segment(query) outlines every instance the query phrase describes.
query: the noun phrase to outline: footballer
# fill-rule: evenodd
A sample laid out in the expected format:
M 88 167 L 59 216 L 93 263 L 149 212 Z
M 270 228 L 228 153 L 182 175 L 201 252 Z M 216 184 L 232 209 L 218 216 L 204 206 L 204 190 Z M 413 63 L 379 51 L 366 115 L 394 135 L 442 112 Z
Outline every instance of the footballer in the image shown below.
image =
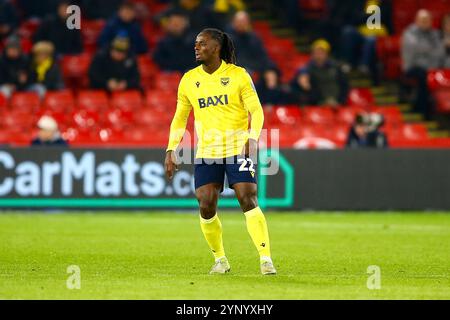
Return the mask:
M 260 256 L 260 272 L 265 275 L 277 274 L 271 258 L 268 228 L 264 215 L 259 206 L 257 199 L 256 154 L 257 144 L 264 120 L 263 110 L 251 78 L 245 69 L 235 65 L 236 61 L 234 45 L 229 35 L 217 29 L 207 28 L 199 33 L 195 42 L 195 57 L 199 66 L 185 73 L 179 84 L 176 111 L 170 127 L 170 135 L 165 160 L 166 175 L 170 180 L 177 169 L 175 152 L 184 134 L 190 112 L 194 110 L 195 126 L 198 139 L 194 173 L 195 193 L 199 203 L 201 230 L 216 260 L 209 274 L 223 274 L 230 271 L 230 266 L 223 246 L 221 222 L 217 214 L 218 195 L 223 191 L 225 174 L 229 185 L 234 190 L 246 220 L 247 229 Z M 250 133 L 248 129 L 248 113 L 251 114 Z

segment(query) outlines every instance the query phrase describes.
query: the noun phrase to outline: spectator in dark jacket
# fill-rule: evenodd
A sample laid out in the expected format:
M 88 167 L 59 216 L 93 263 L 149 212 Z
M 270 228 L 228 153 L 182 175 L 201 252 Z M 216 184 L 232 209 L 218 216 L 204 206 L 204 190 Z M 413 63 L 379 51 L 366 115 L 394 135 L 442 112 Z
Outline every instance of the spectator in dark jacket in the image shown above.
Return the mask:
M 301 103 L 313 105 L 325 105 L 334 106 L 346 103 L 348 91 L 348 82 L 347 77 L 342 71 L 339 65 L 329 57 L 330 47 L 329 43 L 323 39 L 319 39 L 314 42 L 312 46 L 311 60 L 304 68 L 300 69 L 290 84 L 293 91 L 299 98 Z
M 406 77 L 414 80 L 415 84 L 415 100 L 413 103 L 415 111 L 424 114 L 425 118 L 429 119 L 432 113 L 429 93 L 427 85 L 427 73 L 430 69 L 442 67 L 445 59 L 445 47 L 438 31 L 433 29 L 432 22 L 432 14 L 428 11 L 423 9 L 418 11 L 414 24 L 408 27 L 402 35 L 401 51 L 401 55 L 404 73 Z
M 67 28 L 66 24 L 66 20 L 69 15 L 66 10 L 71 3 L 64 1 L 57 6 L 57 13 L 48 16 L 39 27 L 33 37 L 34 42 L 48 41 L 54 44 L 56 55 L 65 54 L 77 54 L 82 52 L 83 48 L 81 34 L 80 30 Z
M 287 91 L 283 89 L 280 79 L 280 71 L 275 67 L 270 67 L 262 72 L 259 80 L 256 86 L 256 88 L 262 105 L 275 105 L 284 104 L 288 103 L 288 97 L 289 95 Z
M 68 146 L 67 142 L 62 138 L 59 131 L 57 122 L 52 117 L 48 116 L 42 116 L 39 120 L 37 124 L 38 130 L 39 128 L 38 134 L 36 138 L 32 140 L 31 145 L 34 146 L 59 146 L 64 147 Z
M 350 129 L 346 144 L 347 148 L 388 148 L 388 142 L 387 138 L 384 133 L 379 130 L 384 122 L 383 118 L 378 114 L 358 114 L 356 118 L 355 124 Z
M 19 19 L 17 11 L 13 4 L 8 0 L 0 0 L 0 41 L 6 38 L 13 33 L 13 31 L 17 28 L 19 23 Z
M 111 91 L 118 91 L 130 89 L 140 89 L 140 77 L 135 56 L 129 54 L 129 46 L 130 46 L 128 38 L 117 37 L 112 43 L 109 50 L 102 50 L 94 57 L 89 69 L 90 87 L 97 89 L 105 89 Z
M 246 68 L 248 72 L 261 71 L 272 65 L 261 40 L 251 29 L 251 22 L 248 13 L 244 11 L 239 11 L 234 16 L 229 33 L 236 47 L 237 63 Z
M 87 19 L 109 19 L 118 9 L 123 1 L 124 0 L 80 0 L 81 9 L 83 13 L 83 17 Z
M 0 91 L 5 97 L 9 97 L 14 91 L 18 91 L 26 89 L 28 82 L 29 59 L 22 51 L 19 37 L 12 36 L 7 39 L 5 48 L 3 54 L 0 59 Z
M 23 14 L 23 17 L 28 19 L 33 18 L 37 18 L 41 19 L 48 15 L 48 14 L 53 12 L 60 0 L 38 0 L 40 1 L 32 0 L 15 0 L 16 3 L 20 10 Z
M 445 56 L 443 66 L 445 68 L 450 68 L 450 14 L 446 14 L 442 19 L 441 24 L 441 30 L 440 34 L 445 50 Z
M 42 41 L 35 44 L 32 49 L 33 56 L 31 64 L 31 69 L 29 75 L 29 81 L 31 84 L 29 90 L 37 92 L 42 98 L 47 90 L 57 90 L 62 89 L 64 85 L 61 72 L 54 58 L 54 45 L 50 42 Z
M 205 3 L 207 1 L 195 0 L 176 0 L 169 8 L 160 14 L 155 16 L 155 20 L 157 20 L 163 27 L 167 21 L 167 17 L 171 16 L 175 12 L 183 12 L 188 18 L 190 22 L 190 31 L 194 33 L 199 33 L 202 29 L 207 28 L 217 28 L 222 29 L 225 27 L 222 23 L 219 15 L 215 14 L 209 5 Z
M 112 40 L 118 36 L 122 37 L 126 37 L 130 39 L 130 52 L 137 54 L 142 54 L 148 52 L 148 45 L 146 40 L 143 35 L 141 27 L 136 18 L 135 5 L 125 1 L 119 8 L 117 15 L 110 19 L 105 26 L 100 35 L 98 40 L 100 48 L 107 48 L 110 44 Z
M 169 71 L 178 71 L 183 72 L 194 67 L 195 65 L 195 60 L 193 55 L 194 37 L 189 31 L 188 27 L 189 23 L 188 19 L 182 12 L 174 12 L 169 17 L 165 26 L 166 30 L 166 35 L 158 42 L 153 55 L 154 60 L 162 70 Z

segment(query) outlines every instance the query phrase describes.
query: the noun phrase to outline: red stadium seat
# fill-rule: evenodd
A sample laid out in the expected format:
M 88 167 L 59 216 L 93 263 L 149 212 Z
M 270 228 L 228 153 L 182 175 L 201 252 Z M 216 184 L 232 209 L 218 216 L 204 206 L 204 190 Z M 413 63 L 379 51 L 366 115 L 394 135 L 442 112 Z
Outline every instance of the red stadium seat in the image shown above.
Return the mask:
M 450 69 L 441 69 L 439 70 L 432 70 L 428 72 L 427 79 L 428 86 L 432 92 L 433 95 L 436 102 L 436 106 L 437 112 L 442 113 L 450 113 Z
M 403 125 L 391 127 L 387 126 L 385 130 L 387 132 L 388 140 L 402 139 L 411 140 L 423 140 L 428 139 L 428 135 L 426 127 L 422 124 L 401 124 Z
M 396 35 L 392 35 L 394 36 L 378 37 L 376 46 L 378 58 L 382 63 L 383 67 L 383 73 L 385 78 L 390 79 L 397 79 L 401 74 L 401 69 L 400 46 L 400 36 Z
M 322 17 L 325 13 L 327 9 L 327 5 L 326 0 L 298 0 L 299 8 L 302 13 L 303 16 L 308 19 L 318 19 Z
M 149 90 L 146 93 L 146 106 L 150 108 L 168 112 L 172 114 L 174 110 L 175 112 L 177 101 L 177 93 L 173 91 Z
M 40 109 L 36 114 L 36 118 L 38 119 L 43 116 L 45 115 L 50 116 L 55 119 L 58 124 L 64 126 L 68 120 L 68 114 L 61 110 L 57 110 L 45 108 L 44 109 Z
M 93 111 L 96 110 L 103 110 L 109 108 L 109 100 L 107 95 L 105 91 L 99 90 L 85 90 L 79 92 L 78 99 L 78 107 L 81 108 Z
M 318 125 L 308 125 L 304 124 L 306 125 L 300 125 L 298 129 L 302 137 L 320 137 L 327 138 L 328 136 L 328 129 L 326 126 Z
M 121 128 L 132 123 L 133 123 L 133 114 L 134 113 L 129 110 L 115 109 L 111 109 L 113 110 L 107 110 L 105 114 L 106 124 L 114 127 L 115 128 Z
M 335 125 L 331 127 L 330 126 L 329 137 L 330 139 L 339 143 L 339 144 L 343 144 L 347 139 L 351 125 Z
M 88 54 L 82 54 L 78 55 L 69 55 L 63 56 L 61 61 L 62 71 L 65 83 L 67 87 L 74 88 L 87 87 L 88 83 L 88 71 L 91 60 L 91 56 Z
M 128 141 L 133 144 L 138 144 L 140 145 L 160 147 L 166 145 L 168 141 L 167 131 L 160 131 L 147 127 L 134 127 L 124 132 L 124 138 Z
M 19 146 L 21 147 L 30 145 L 33 135 L 31 131 L 32 130 L 26 129 L 28 130 L 18 131 L 4 130 L 0 130 L 0 144 L 12 146 L 14 147 Z
M 70 77 L 79 78 L 87 76 L 87 72 L 91 61 L 91 56 L 88 54 L 81 54 L 79 55 L 67 55 L 63 56 L 61 61 L 62 69 L 64 77 Z
M 434 97 L 436 101 L 436 106 L 437 112 L 442 113 L 450 113 L 450 90 L 446 89 L 448 90 L 438 90 L 433 93 Z
M 334 112 L 331 108 L 321 107 L 304 107 L 303 112 L 303 116 L 305 121 L 309 123 L 317 124 L 322 125 L 328 125 L 334 122 Z
M 94 52 L 96 48 L 97 40 L 101 32 L 105 25 L 105 21 L 103 20 L 83 20 L 81 23 L 81 31 L 84 47 L 87 52 Z
M 30 19 L 26 20 L 22 23 L 21 24 L 17 31 L 17 34 L 22 38 L 31 39 L 38 28 L 40 24 L 40 20 L 38 19 Z
M 403 30 L 406 27 L 414 21 L 415 15 L 419 8 L 420 10 L 420 4 L 419 0 L 396 0 L 392 2 L 392 20 L 394 25 L 394 29 L 397 34 L 400 34 Z
M 0 127 L 6 129 L 10 131 L 18 132 L 22 131 L 26 129 L 30 129 L 34 126 L 36 122 L 35 115 L 25 110 L 15 109 L 9 111 L 5 111 L 2 115 L 0 121 L 1 126 Z
M 358 114 L 364 111 L 362 108 L 348 107 L 337 108 L 336 119 L 337 123 L 341 124 L 345 124 L 349 125 L 354 123 L 357 114 Z
M 38 94 L 33 92 L 15 92 L 10 99 L 10 108 L 14 110 L 21 110 L 27 112 L 32 112 L 38 110 L 40 106 L 41 102 L 40 98 Z
M 127 90 L 129 91 L 115 92 L 113 93 L 111 101 L 112 105 L 112 106 L 125 110 L 133 110 L 141 108 L 143 105 L 142 97 L 140 92 L 136 90 Z
M 0 110 L 6 108 L 8 103 L 7 99 L 4 95 L 0 93 Z
M 373 112 L 379 113 L 379 114 L 383 115 L 386 124 L 398 124 L 403 122 L 402 114 L 399 108 L 394 106 L 390 107 L 379 107 L 374 109 Z
M 351 106 L 365 107 L 369 107 L 374 104 L 374 98 L 372 92 L 367 88 L 355 88 L 350 90 L 348 97 L 348 105 Z
M 100 141 L 101 141 L 101 145 L 126 145 L 128 142 L 125 138 L 123 130 L 118 130 L 115 128 L 101 128 L 98 132 L 97 134 Z
M 137 60 L 139 71 L 141 78 L 141 84 L 143 88 L 146 88 L 155 87 L 155 78 L 159 71 L 158 67 L 153 62 L 147 54 L 143 55 L 138 56 Z
M 96 127 L 97 127 L 100 119 L 99 120 L 99 115 L 98 113 L 94 111 L 90 111 L 85 109 L 81 109 L 81 110 L 74 111 L 71 115 L 72 123 L 76 125 L 81 131 L 86 131 L 91 130 Z
M 253 23 L 253 27 L 254 31 L 261 35 L 270 35 L 271 33 L 271 29 L 270 24 L 266 21 L 254 21 Z
M 54 110 L 62 110 L 71 111 L 75 105 L 75 100 L 73 95 L 71 91 L 67 90 L 57 91 L 51 92 L 51 91 L 46 93 L 43 103 L 43 107 Z
M 168 112 L 163 112 L 148 108 L 144 108 L 137 110 L 134 114 L 134 120 L 136 124 L 140 126 L 156 127 L 160 127 L 169 128 L 170 124 L 173 114 L 167 113 Z
M 177 72 L 161 72 L 156 76 L 156 80 L 155 86 L 157 89 L 176 92 L 180 81 L 181 79 L 181 74 Z
M 277 106 L 272 108 L 271 117 L 269 120 L 271 127 L 287 126 L 285 125 L 292 126 L 298 126 L 301 120 L 301 112 L 298 106 Z
M 432 90 L 434 90 L 444 88 L 450 88 L 450 69 L 443 69 L 439 70 L 430 70 L 428 73 L 427 77 L 428 87 Z

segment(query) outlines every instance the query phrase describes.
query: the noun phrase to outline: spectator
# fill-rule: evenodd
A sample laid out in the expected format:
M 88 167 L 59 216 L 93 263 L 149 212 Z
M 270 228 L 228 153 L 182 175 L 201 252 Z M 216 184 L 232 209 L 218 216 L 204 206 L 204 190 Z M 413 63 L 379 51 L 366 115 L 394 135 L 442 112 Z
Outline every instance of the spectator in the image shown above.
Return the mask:
M 54 47 L 51 42 L 41 41 L 34 44 L 32 50 L 33 58 L 32 56 L 31 68 L 29 76 L 29 81 L 31 84 L 29 90 L 37 92 L 42 98 L 47 90 L 58 90 L 64 88 L 61 72 L 57 64 L 54 59 Z
M 183 12 L 187 16 L 190 23 L 190 31 L 195 34 L 199 33 L 203 29 L 209 27 L 222 29 L 225 27 L 220 22 L 221 20 L 217 18 L 215 14 L 211 8 L 205 4 L 200 0 L 176 0 L 174 5 L 171 6 L 166 10 L 162 13 L 156 16 L 155 18 L 163 27 L 167 22 L 167 18 L 172 15 L 173 12 Z
M 280 77 L 280 72 L 276 67 L 272 67 L 263 71 L 259 80 L 256 87 L 262 105 L 276 105 L 288 103 L 288 91 L 284 90 L 281 84 Z
M 36 138 L 32 140 L 31 145 L 34 146 L 56 146 L 67 147 L 68 143 L 61 137 L 58 127 L 58 125 L 54 118 L 45 115 L 40 118 L 37 124 L 38 130 L 39 128 L 38 134 Z
M 148 47 L 147 42 L 142 32 L 141 27 L 136 19 L 135 5 L 129 2 L 124 2 L 119 8 L 117 15 L 109 20 L 99 36 L 99 46 L 102 48 L 107 48 L 110 44 L 112 40 L 118 36 L 123 37 L 127 37 L 130 41 L 130 52 L 137 54 L 142 54 L 148 52 Z
M 349 148 L 359 148 L 363 147 L 374 148 L 384 148 L 388 147 L 388 143 L 387 138 L 384 133 L 380 131 L 380 127 L 385 123 L 382 116 L 378 114 L 358 114 L 356 118 L 355 124 L 351 128 L 347 139 L 346 146 Z
M 186 16 L 180 12 L 173 12 L 168 19 L 166 26 L 166 34 L 158 43 L 155 49 L 153 56 L 154 61 L 158 64 L 161 69 L 167 71 L 178 71 L 183 72 L 195 66 L 195 60 L 193 56 L 194 36 L 189 32 L 188 28 L 189 22 Z
M 114 15 L 115 12 L 119 9 L 120 5 L 124 0 L 80 0 L 81 9 L 83 13 L 83 17 L 93 20 L 96 19 L 107 19 Z
M 15 1 L 23 14 L 24 18 L 29 19 L 38 18 L 36 19 L 41 19 L 48 15 L 49 12 L 53 12 L 57 5 L 60 0 L 38 0 L 40 1 L 32 0 L 15 0 Z
M 28 82 L 29 59 L 22 51 L 19 37 L 11 36 L 7 39 L 3 54 L 0 60 L 0 91 L 5 97 L 9 97 L 16 90 L 20 91 L 26 89 Z
M 37 30 L 33 38 L 34 42 L 45 41 L 51 42 L 55 48 L 56 55 L 73 54 L 77 54 L 82 52 L 83 48 L 81 34 L 80 30 L 76 29 L 68 29 L 66 25 L 66 20 L 69 15 L 67 9 L 71 3 L 64 1 L 59 3 L 57 9 L 57 13 L 50 15 L 45 19 Z
M 13 4 L 8 0 L 0 0 L 0 41 L 6 38 L 12 34 L 14 30 L 18 27 L 19 21 L 17 11 Z
M 91 87 L 97 89 L 105 89 L 111 91 L 119 91 L 129 89 L 136 89 L 140 88 L 140 77 L 135 56 L 130 55 L 129 51 L 130 47 L 128 38 L 117 37 L 113 41 L 109 50 L 102 50 L 94 57 L 89 69 L 89 77 Z
M 438 31 L 432 28 L 432 17 L 429 11 L 423 9 L 418 11 L 416 16 L 415 23 L 407 28 L 402 37 L 401 48 L 401 53 L 403 66 L 403 71 L 406 78 L 412 79 L 415 83 L 416 97 L 414 103 L 414 111 L 422 113 L 426 119 L 430 118 L 432 112 L 430 102 L 430 97 L 427 85 L 427 70 L 443 66 L 445 55 L 445 48 L 439 35 Z
M 381 7 L 380 9 L 383 13 L 382 18 L 388 17 L 389 10 L 387 1 L 373 0 L 356 2 L 352 10 L 359 10 L 353 15 L 359 17 L 359 21 L 357 20 L 351 24 L 346 21 L 342 29 L 340 48 L 342 59 L 346 62 L 346 66 L 349 70 L 356 67 L 361 73 L 370 75 L 374 85 L 378 85 L 379 81 L 376 52 L 376 39 L 380 36 L 385 36 L 389 33 L 386 25 L 382 19 L 380 26 L 376 28 L 368 28 L 367 23 L 369 16 L 366 12 L 369 5 L 376 5 Z
M 312 46 L 311 59 L 306 66 L 298 71 L 291 83 L 292 90 L 298 98 L 300 102 L 312 105 L 326 105 L 333 106 L 345 104 L 347 99 L 348 91 L 348 80 L 346 74 L 343 73 L 339 65 L 329 56 L 330 49 L 330 45 L 325 39 L 319 39 L 314 42 Z
M 261 71 L 272 65 L 272 63 L 268 57 L 262 42 L 258 36 L 252 30 L 251 21 L 247 12 L 243 11 L 239 11 L 234 15 L 229 33 L 234 42 L 236 49 L 237 60 L 238 64 L 246 68 L 249 73 L 257 71 Z
M 444 44 L 445 50 L 445 54 L 444 67 L 446 68 L 450 68 L 450 14 L 447 14 L 443 17 L 441 27 L 442 27 L 441 34 L 442 40 Z
M 213 0 L 212 11 L 213 9 L 214 19 L 218 22 L 217 28 L 222 29 L 226 26 L 228 22 L 235 13 L 239 11 L 245 10 L 245 5 L 242 0 Z

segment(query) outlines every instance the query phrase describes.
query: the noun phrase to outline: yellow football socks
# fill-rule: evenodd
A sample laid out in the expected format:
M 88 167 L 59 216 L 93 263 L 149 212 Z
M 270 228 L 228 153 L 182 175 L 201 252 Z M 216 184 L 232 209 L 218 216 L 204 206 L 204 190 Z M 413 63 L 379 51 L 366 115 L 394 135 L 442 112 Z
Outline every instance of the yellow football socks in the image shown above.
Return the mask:
M 220 258 L 225 256 L 222 237 L 222 225 L 217 214 L 210 219 L 205 219 L 200 216 L 200 223 L 202 231 L 209 246 L 216 260 Z
M 266 221 L 263 213 L 259 207 L 257 207 L 244 213 L 246 218 L 247 229 L 259 253 L 261 258 L 266 259 L 270 259 L 270 247 L 268 230 Z

